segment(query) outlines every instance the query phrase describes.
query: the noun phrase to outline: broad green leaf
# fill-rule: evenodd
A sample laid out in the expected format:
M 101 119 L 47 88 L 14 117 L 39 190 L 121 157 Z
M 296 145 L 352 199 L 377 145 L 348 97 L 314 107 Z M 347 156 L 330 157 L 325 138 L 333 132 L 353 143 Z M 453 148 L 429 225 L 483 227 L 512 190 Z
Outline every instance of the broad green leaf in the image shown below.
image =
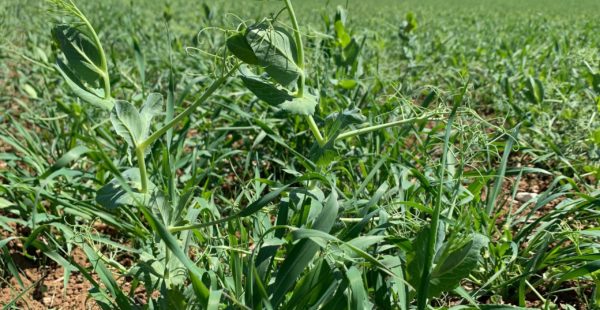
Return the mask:
M 595 237 L 600 237 L 600 229 L 590 229 L 586 230 L 583 230 L 574 232 L 576 233 L 588 236 Z
M 358 84 L 356 80 L 350 79 L 342 79 L 337 82 L 337 86 L 338 86 L 345 89 L 351 89 L 355 88 Z
M 74 94 L 86 102 L 106 110 L 111 110 L 115 103 L 115 99 L 103 99 L 103 92 L 97 89 L 91 89 L 83 85 L 80 81 L 62 61 L 59 58 L 55 67 L 62 76 L 69 87 L 70 87 Z
M 286 101 L 280 105 L 280 108 L 288 112 L 293 114 L 306 115 L 313 115 L 315 112 L 315 108 L 318 103 L 318 97 L 311 94 L 305 92 L 303 97 L 299 98 L 295 97 L 290 101 Z
M 146 99 L 140 111 L 140 119 L 142 127 L 142 131 L 140 137 L 140 142 L 144 140 L 149 136 L 153 118 L 158 115 L 163 113 L 163 99 L 161 94 L 157 93 L 150 93 Z
M 22 89 L 27 95 L 33 99 L 37 99 L 38 97 L 37 91 L 30 85 L 28 84 L 24 84 L 23 86 L 22 84 Z
M 366 122 L 367 118 L 362 114 L 360 109 L 356 108 L 349 110 L 344 110 L 340 113 L 341 112 L 335 112 L 329 115 L 325 118 L 325 122 L 327 131 L 327 135 L 331 141 L 335 139 L 341 131 L 347 129 L 351 125 L 362 124 Z
M 141 187 L 141 180 L 139 170 L 138 168 L 131 168 L 121 173 L 121 175 L 126 183 L 127 187 L 123 187 L 122 183 L 119 179 L 115 178 L 105 185 L 97 192 L 96 201 L 97 203 L 106 208 L 113 209 L 121 205 L 136 205 L 139 203 L 144 205 L 157 200 L 160 197 L 157 197 L 156 186 L 150 181 L 148 181 L 148 190 L 145 194 L 138 191 Z
M 417 28 L 417 21 L 414 13 L 412 12 L 408 12 L 406 16 L 404 30 L 405 33 L 409 33 Z
M 326 247 L 328 241 L 337 241 L 337 238 L 327 233 L 320 230 L 312 229 L 307 229 L 302 228 L 292 231 L 291 235 L 294 240 L 310 239 L 316 243 L 321 247 Z
M 242 74 L 240 76 L 245 86 L 260 99 L 273 106 L 278 106 L 284 103 L 284 102 L 293 100 L 294 98 L 286 89 L 279 87 L 265 79 L 259 76 L 255 75 L 245 67 L 242 67 L 240 71 Z
M 145 58 L 141 48 L 138 41 L 137 37 L 133 36 L 132 37 L 132 38 L 134 53 L 136 61 L 137 68 L 139 73 L 142 86 L 143 93 L 145 93 L 146 75 L 145 77 L 146 72 L 145 67 Z
M 247 88 L 259 98 L 271 105 L 276 106 L 292 114 L 309 115 L 314 114 L 316 105 L 318 104 L 318 97 L 305 92 L 304 96 L 300 98 L 296 97 L 284 88 L 274 84 L 267 80 L 254 74 L 243 66 L 240 70 L 242 80 Z
M 296 47 L 294 41 L 287 31 L 280 27 L 273 27 L 269 22 L 261 22 L 248 28 L 246 34 L 246 40 L 254 52 L 259 64 L 264 67 L 266 72 L 275 80 L 284 87 L 288 88 L 295 84 L 298 79 L 303 72 L 296 64 Z
M 482 304 L 475 307 L 467 307 L 462 309 L 477 310 L 527 310 L 532 310 L 536 308 L 528 308 L 509 305 L 505 305 L 487 304 Z
M 4 247 L 6 245 L 11 241 L 19 238 L 15 236 L 11 236 L 13 237 L 10 237 L 0 240 L 0 248 Z
M 600 128 L 593 131 L 591 137 L 592 135 L 592 139 L 597 146 L 600 146 Z
M 351 39 L 350 43 L 343 49 L 343 64 L 347 66 L 351 66 L 352 65 L 357 61 L 359 53 L 360 53 L 360 47 L 358 43 L 357 43 L 355 39 Z
M 346 242 L 346 244 L 350 245 L 357 249 L 364 250 L 365 250 L 371 246 L 380 242 L 384 240 L 386 236 L 375 235 L 371 235 L 369 236 L 360 236 Z
M 82 82 L 97 87 L 100 80 L 101 76 L 97 69 L 101 64 L 101 60 L 100 53 L 98 48 L 89 37 L 78 29 L 67 25 L 58 25 L 52 29 L 52 34 L 55 41 L 63 53 L 70 69 L 78 78 Z
M 88 35 L 79 29 L 66 25 L 58 25 L 52 29 L 52 33 L 54 40 L 63 53 L 65 59 L 57 58 L 57 68 L 69 86 L 77 96 L 89 103 L 108 110 L 112 108 L 113 102 L 110 98 L 109 94 L 104 94 L 103 82 L 107 77 L 108 73 L 103 71 L 100 49 Z
M 269 193 L 257 200 L 252 203 L 237 214 L 236 217 L 243 217 L 248 216 L 258 211 L 278 197 L 290 186 L 286 185 L 275 190 Z
M 216 310 L 220 309 L 220 302 L 221 296 L 223 292 L 222 290 L 211 290 L 210 293 L 207 305 L 207 310 Z
M 315 143 L 310 150 L 310 156 L 311 160 L 320 166 L 325 167 L 338 158 L 338 153 L 335 147 L 335 140 L 342 131 L 352 124 L 363 124 L 367 119 L 360 113 L 360 109 L 353 109 L 351 110 L 344 110 L 342 113 L 336 112 L 329 115 L 325 118 L 325 129 L 327 141 L 323 147 Z
M 343 23 L 339 20 L 336 20 L 334 24 L 336 35 L 338 42 L 342 47 L 342 48 L 346 48 L 351 41 L 351 37 L 350 36 L 346 31 Z
M 336 8 L 336 12 L 335 16 L 334 21 L 339 21 L 344 25 L 346 24 L 347 16 L 347 12 L 345 8 L 344 10 L 344 7 L 340 5 L 339 4 Z
M 254 52 L 252 48 L 246 39 L 245 35 L 241 33 L 236 34 L 231 36 L 227 39 L 226 43 L 227 47 L 231 53 L 244 62 L 244 63 L 252 65 L 258 65 L 259 61 Z
M 460 284 L 460 280 L 467 277 L 473 269 L 477 266 L 481 256 L 481 249 L 487 246 L 488 240 L 485 236 L 478 234 L 474 234 L 468 242 L 460 248 L 450 253 L 443 262 L 438 262 L 431 274 L 428 297 L 437 297 L 443 292 L 450 291 Z
M 116 132 L 120 136 L 126 141 L 131 148 L 136 148 L 143 138 L 144 128 L 144 123 L 141 118 L 140 114 L 135 106 L 126 101 L 117 100 L 110 116 L 111 121 Z

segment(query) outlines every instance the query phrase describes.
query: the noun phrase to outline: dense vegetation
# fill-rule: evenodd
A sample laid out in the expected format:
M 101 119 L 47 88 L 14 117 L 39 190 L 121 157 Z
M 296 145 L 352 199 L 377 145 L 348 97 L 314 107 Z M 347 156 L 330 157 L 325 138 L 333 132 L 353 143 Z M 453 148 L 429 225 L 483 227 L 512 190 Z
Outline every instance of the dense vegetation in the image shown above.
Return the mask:
M 286 0 L 258 1 L 62 1 L 0 1 L 0 252 L 0 302 L 5 308 L 200 309 L 513 309 L 517 308 L 592 309 L 600 306 L 600 254 L 598 221 L 600 161 L 600 131 L 597 113 L 600 108 L 600 2 L 589 0 L 348 1 Z

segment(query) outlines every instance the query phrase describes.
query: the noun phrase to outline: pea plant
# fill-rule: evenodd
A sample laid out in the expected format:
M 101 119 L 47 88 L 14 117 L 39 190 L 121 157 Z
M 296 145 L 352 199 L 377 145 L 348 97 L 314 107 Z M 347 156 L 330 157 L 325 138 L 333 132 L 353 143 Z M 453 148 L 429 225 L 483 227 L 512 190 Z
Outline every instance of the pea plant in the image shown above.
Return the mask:
M 215 61 L 218 76 L 184 109 L 176 115 L 174 87 L 167 89 L 167 100 L 158 92 L 142 93 L 144 100 L 140 107 L 118 96 L 112 88 L 109 61 L 98 34 L 90 22 L 73 1 L 51 0 L 67 19 L 53 27 L 52 34 L 60 53 L 55 68 L 74 94 L 98 115 L 109 115 L 112 133 L 90 124 L 97 134 L 110 141 L 124 141 L 125 147 L 116 147 L 112 161 L 99 143 L 93 145 L 99 149 L 75 148 L 64 156 L 64 162 L 86 153 L 102 154 L 96 178 L 100 187 L 94 195 L 98 204 L 133 221 L 136 250 L 131 253 L 140 259 L 128 269 L 84 241 L 80 241 L 103 285 L 95 283 L 94 298 L 102 308 L 185 308 L 304 309 L 373 308 L 426 309 L 433 299 L 446 292 L 455 291 L 462 296 L 468 295 L 459 285 L 479 264 L 488 240 L 450 220 L 444 209 L 453 180 L 447 171 L 454 120 L 463 97 L 458 95 L 450 112 L 443 108 L 376 125 L 353 103 L 325 106 L 321 97 L 338 91 L 340 99 L 359 85 L 358 81 L 365 73 L 360 51 L 366 39 L 354 38 L 347 28 L 346 13 L 341 7 L 327 23 L 333 33 L 324 44 L 332 57 L 334 89 L 323 89 L 322 76 L 316 76 L 304 46 L 303 33 L 290 0 L 283 0 L 280 14 L 249 23 L 245 22 L 227 33 Z M 251 191 L 244 191 L 227 210 L 220 210 L 218 199 L 202 194 L 196 156 L 185 157 L 182 151 L 189 120 L 197 111 L 237 81 L 268 107 L 267 111 L 283 119 L 283 135 L 258 116 L 239 112 L 239 116 L 261 131 L 261 139 L 267 137 L 291 153 L 300 167 L 287 165 L 286 171 L 294 178 L 274 178 L 255 168 Z M 343 154 L 350 154 L 354 140 L 392 128 L 407 128 L 416 124 L 446 121 L 437 184 L 430 184 L 423 175 L 424 187 L 415 191 L 427 190 L 426 220 L 418 225 L 420 232 L 410 236 L 395 236 L 390 224 L 392 219 L 382 206 L 390 184 L 383 180 L 365 200 L 365 189 L 378 179 L 373 171 L 359 184 L 345 182 L 352 169 L 347 167 Z M 302 134 L 305 127 L 311 135 L 309 153 L 295 150 L 291 141 Z M 135 280 L 129 293 L 122 290 L 112 275 L 114 268 Z M 148 302 L 140 303 L 132 293 L 138 286 L 144 288 Z M 191 166 L 185 182 L 178 178 L 178 167 Z M 417 222 L 407 218 L 398 225 L 408 229 Z M 287 125 L 305 123 L 294 133 Z M 291 27 L 281 21 L 283 12 L 287 13 Z M 269 186 L 272 191 L 261 195 Z

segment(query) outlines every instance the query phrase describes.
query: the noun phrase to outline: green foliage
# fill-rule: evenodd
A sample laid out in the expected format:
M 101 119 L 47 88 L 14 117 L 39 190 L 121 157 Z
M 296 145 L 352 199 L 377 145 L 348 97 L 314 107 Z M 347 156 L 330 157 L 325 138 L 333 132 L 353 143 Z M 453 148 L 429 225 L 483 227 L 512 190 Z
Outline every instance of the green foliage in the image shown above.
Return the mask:
M 86 297 L 103 309 L 504 309 L 598 307 L 598 190 L 599 166 L 598 102 L 597 3 L 587 0 L 577 2 L 587 10 L 555 1 L 542 4 L 508 0 L 481 7 L 477 0 L 453 1 L 318 1 L 205 2 L 199 10 L 182 0 L 133 2 L 50 0 L 51 14 L 37 14 L 37 2 L 0 2 L 0 27 L 8 30 L 0 47 L 0 225 L 7 237 L 0 241 L 0 276 L 12 298 L 5 307 L 27 307 L 25 300 L 47 298 L 43 279 L 28 287 L 23 262 L 52 271 L 62 268 L 63 286 L 69 291 L 74 275 L 91 285 Z
M 258 61 L 258 64 L 263 67 L 267 74 L 279 84 L 286 88 L 293 87 L 297 81 L 300 75 L 304 74 L 297 64 L 296 46 L 290 34 L 283 28 L 273 26 L 267 22 L 259 22 L 261 23 L 249 26 L 245 35 L 246 40 Z
M 124 101 L 116 101 L 115 105 L 110 114 L 110 119 L 116 133 L 125 140 L 132 150 L 134 149 L 147 139 L 149 135 L 153 118 L 157 115 L 162 113 L 163 107 L 162 96 L 157 93 L 151 93 L 148 97 L 139 111 L 131 103 Z
M 106 208 L 113 209 L 121 205 L 130 205 L 134 206 L 138 204 L 154 204 L 157 197 L 153 197 L 156 187 L 151 181 L 149 184 L 148 193 L 139 192 L 142 186 L 140 172 L 139 168 L 131 168 L 121 173 L 122 180 L 119 178 L 115 178 L 99 189 L 96 195 L 96 202 Z

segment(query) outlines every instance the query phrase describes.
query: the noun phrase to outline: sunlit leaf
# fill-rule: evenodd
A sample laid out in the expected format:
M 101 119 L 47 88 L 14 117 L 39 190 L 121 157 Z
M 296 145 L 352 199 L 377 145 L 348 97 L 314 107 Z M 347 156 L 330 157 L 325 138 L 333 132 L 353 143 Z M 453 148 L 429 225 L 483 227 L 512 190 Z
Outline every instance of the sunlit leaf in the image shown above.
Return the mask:
M 289 88 L 294 85 L 302 73 L 302 71 L 297 65 L 296 47 L 294 41 L 286 30 L 280 27 L 275 27 L 266 22 L 262 22 L 249 27 L 246 34 L 246 40 L 254 52 L 259 64 L 264 67 L 269 76 L 283 86 Z

